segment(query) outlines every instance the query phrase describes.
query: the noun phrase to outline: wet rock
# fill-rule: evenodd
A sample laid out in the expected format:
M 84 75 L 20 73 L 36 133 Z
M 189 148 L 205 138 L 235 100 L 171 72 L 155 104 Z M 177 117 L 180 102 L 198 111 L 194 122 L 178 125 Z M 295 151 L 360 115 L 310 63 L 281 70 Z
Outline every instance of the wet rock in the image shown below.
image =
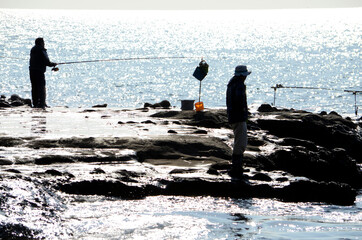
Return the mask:
M 0 101 L 0 107 L 7 108 L 13 107 L 10 105 L 12 104 L 7 103 L 9 102 L 4 101 Z
M 229 197 L 238 195 L 240 196 L 244 196 L 251 191 L 248 191 L 251 186 L 244 184 L 232 184 L 229 182 L 213 182 L 204 180 L 197 178 L 192 179 L 181 179 L 177 181 L 170 182 L 166 187 L 165 192 L 168 195 L 196 196 L 204 196 L 225 197 Z M 238 194 L 244 193 L 241 195 Z
M 147 159 L 173 159 L 176 164 L 176 160 L 181 161 L 189 156 L 194 158 L 196 160 L 198 156 L 212 157 L 224 159 L 229 159 L 231 155 L 231 150 L 224 142 L 217 138 L 204 138 L 187 136 L 175 136 L 174 134 L 172 138 L 155 139 L 152 141 L 143 141 L 142 146 L 139 146 L 137 150 L 137 156 L 141 162 Z
M 259 112 L 272 112 L 277 111 L 277 108 L 270 106 L 272 105 L 267 104 L 263 104 L 256 110 Z
M 184 174 L 193 173 L 197 172 L 197 169 L 174 169 L 168 174 Z
M 19 100 L 14 100 L 16 101 L 13 101 L 9 104 L 13 107 L 23 106 L 24 105 L 23 101 Z
M 333 181 L 347 183 L 355 187 L 362 187 L 362 175 L 360 170 L 355 161 L 345 154 L 346 152 L 342 149 L 331 151 L 324 149 L 324 151 L 318 152 L 303 151 L 303 149 L 294 148 L 290 150 L 278 150 L 267 157 L 269 165 L 268 166 L 269 170 L 282 170 L 290 173 L 296 176 L 304 176 L 319 181 Z M 265 164 L 266 160 L 262 163 Z
M 142 199 L 146 197 L 145 191 L 143 188 L 134 186 L 129 186 L 119 181 L 97 180 L 90 180 L 92 181 L 87 181 L 73 182 L 65 184 L 59 184 L 59 189 L 66 193 L 72 194 L 91 195 L 98 195 L 118 197 L 125 200 Z
M 147 121 L 143 121 L 140 123 L 147 124 L 152 124 L 156 125 L 156 123 L 150 120 L 145 120 Z
M 0 107 L 7 108 L 11 107 L 26 106 L 30 106 L 31 108 L 31 100 L 29 99 L 24 99 L 19 96 L 20 95 L 14 94 L 7 100 L 9 101 L 6 101 L 6 97 L 5 95 L 1 95 L 0 102 Z
M 114 173 L 116 173 L 124 177 L 133 178 L 138 178 L 146 175 L 143 173 L 133 171 L 123 170 L 119 170 Z
M 276 198 L 286 201 L 311 201 L 338 204 L 352 204 L 357 193 L 353 188 L 359 189 L 362 183 L 360 167 L 357 163 L 360 134 L 356 124 L 335 114 L 313 114 L 295 110 L 271 109 L 251 116 L 248 126 L 249 134 L 247 151 L 244 155 L 244 162 L 249 172 L 262 171 L 266 174 L 256 174 L 251 178 L 262 182 L 255 181 L 251 185 L 247 180 L 239 181 L 232 180 L 226 175 L 229 169 L 232 150 L 229 145 L 234 135 L 228 129 L 225 138 L 213 137 L 213 130 L 208 131 L 202 130 L 204 134 L 208 132 L 209 136 L 186 134 L 154 136 L 145 138 L 91 137 L 53 138 L 55 139 L 0 137 L 0 146 L 19 146 L 32 149 L 40 149 L 45 152 L 54 149 L 75 149 L 76 154 L 61 156 L 49 154 L 35 159 L 35 164 L 74 163 L 112 162 L 112 166 L 130 160 L 148 163 L 137 165 L 154 167 L 151 174 L 143 168 L 140 172 L 125 170 L 112 170 L 107 173 L 100 168 L 78 175 L 76 179 L 65 179 L 66 173 L 55 170 L 30 176 L 59 188 L 63 192 L 74 194 L 112 196 L 124 199 L 139 199 L 155 194 L 193 196 L 213 196 L 239 198 L 259 197 L 264 198 Z M 203 128 L 229 128 L 225 109 L 217 110 L 206 110 L 200 113 L 193 111 L 176 111 L 159 109 L 152 117 L 165 118 L 157 121 L 147 120 L 142 124 L 161 124 L 166 121 L 170 133 L 178 133 L 170 128 L 174 124 L 184 124 L 194 126 L 193 128 L 187 127 L 190 132 Z M 312 179 L 301 183 L 294 183 L 284 186 L 293 179 L 290 175 Z M 271 179 L 266 172 L 275 170 L 283 171 L 282 177 Z M 158 171 L 157 167 L 172 166 L 174 170 L 166 172 Z M 131 150 L 132 154 L 122 155 L 114 149 Z M 343 201 L 336 194 L 345 194 L 347 200 Z M 165 174 L 154 179 L 155 172 Z M 3 172 L 8 176 L 17 177 L 18 175 Z M 333 191 L 323 195 L 315 192 Z M 297 190 L 299 195 L 290 197 Z M 143 117 L 144 113 L 135 112 Z M 137 128 L 140 132 L 144 128 Z M 148 185 L 150 180 L 153 185 Z M 36 206 L 42 206 L 36 202 Z
M 15 240 L 19 239 L 24 240 L 37 239 L 41 239 L 38 235 L 42 232 L 39 230 L 34 230 L 27 227 L 22 224 L 18 223 L 5 223 L 1 222 L 0 225 L 0 239 L 11 239 Z
M 165 194 L 170 195 L 195 196 L 208 196 L 221 197 L 248 198 L 252 197 L 267 198 L 277 198 L 284 201 L 293 202 L 322 202 L 340 205 L 350 205 L 354 203 L 356 196 L 356 191 L 347 185 L 330 182 L 331 183 L 308 181 L 299 181 L 293 182 L 289 185 L 282 188 L 274 188 L 266 184 L 256 185 L 251 185 L 244 181 L 232 182 L 211 182 L 196 178 L 192 179 L 181 179 L 177 181 L 170 182 L 166 187 Z
M 250 146 L 254 146 L 258 147 L 262 146 L 266 144 L 266 141 L 262 139 L 256 138 L 252 136 L 248 136 L 248 145 Z
M 225 109 L 219 109 L 221 110 L 204 111 L 200 112 L 190 111 L 171 111 L 159 112 L 152 115 L 150 116 L 152 117 L 165 118 L 174 118 L 186 120 L 184 124 L 201 127 L 210 128 L 214 128 L 229 127 L 226 111 Z
M 24 105 L 27 105 L 31 107 L 32 105 L 31 99 L 23 99 Z
M 272 181 L 272 177 L 271 179 L 267 174 L 262 173 L 259 173 L 255 174 L 255 175 L 251 177 L 251 180 L 265 181 L 269 182 Z
M 138 182 L 137 179 L 145 175 L 144 173 L 141 173 L 133 171 L 124 170 L 120 170 L 116 172 L 115 173 L 120 176 L 116 178 L 123 182 L 132 183 L 136 183 Z
M 63 175 L 60 171 L 53 169 L 49 169 L 51 170 L 46 170 L 45 173 L 53 176 L 62 176 Z
M 168 130 L 168 133 L 172 134 L 176 134 L 178 133 L 174 130 Z
M 196 134 L 207 134 L 207 131 L 205 130 L 197 130 L 192 133 Z
M 152 104 L 148 103 L 146 103 L 144 104 L 144 108 L 158 108 L 169 109 L 171 106 L 170 102 L 168 100 L 164 100 L 159 103 Z
M 309 150 L 314 151 L 318 151 L 318 149 L 316 145 L 311 141 L 305 140 L 294 138 L 284 138 L 282 142 L 280 143 L 281 145 L 290 146 L 302 146 Z
M 105 108 L 109 105 L 105 104 L 100 104 L 92 106 L 92 108 Z
M 210 168 L 210 169 L 212 168 L 218 170 L 229 170 L 231 167 L 231 161 L 221 161 L 223 162 L 218 162 L 211 165 Z
M 231 214 L 233 217 L 233 221 L 242 222 L 248 222 L 250 219 L 245 216 L 244 214 L 240 213 L 235 213 Z
M 25 106 L 23 105 L 31 106 L 31 100 L 29 99 L 24 99 L 19 96 L 20 95 L 14 94 L 9 98 L 10 104 L 12 107 Z
M 24 140 L 20 138 L 10 137 L 0 137 L 0 146 L 7 147 L 12 147 L 23 144 L 24 142 Z
M 289 115 L 289 117 L 294 119 L 258 119 L 257 122 L 260 127 L 265 130 L 278 137 L 287 137 L 296 139 L 300 139 L 312 142 L 316 145 L 320 145 L 327 148 L 343 148 L 347 150 L 350 156 L 356 159 L 360 164 L 362 161 L 362 156 L 360 153 L 360 149 L 362 149 L 362 139 L 361 135 L 356 128 L 356 124 L 338 116 L 332 115 L 323 116 L 307 113 L 309 114 L 295 115 Z
M 349 186 L 345 184 L 339 184 L 334 182 L 324 183 L 326 182 L 304 181 L 296 181 L 287 186 L 280 190 L 281 194 L 280 198 L 285 201 L 300 202 L 323 202 L 332 204 L 345 205 L 350 205 L 354 203 L 356 196 L 356 192 Z
M 102 169 L 100 168 L 96 168 L 89 173 L 91 174 L 103 174 L 106 172 Z
M 0 166 L 3 165 L 12 165 L 13 163 L 11 160 L 0 157 Z
M 20 98 L 20 96 L 16 94 L 12 94 L 10 98 L 11 102 L 12 101 L 22 100 L 22 98 Z
M 207 172 L 207 174 L 214 175 L 219 175 L 219 173 L 217 169 L 213 168 L 210 167 Z
M 4 171 L 9 172 L 19 174 L 22 172 L 16 169 L 8 169 Z M 1 164 L 0 163 L 0 165 L 1 165 Z
M 70 156 L 64 156 L 52 155 L 48 155 L 50 156 L 46 156 L 36 159 L 35 160 L 35 164 L 42 165 L 47 165 L 57 163 L 73 163 L 75 162 L 73 158 Z
M 281 182 L 287 182 L 289 179 L 286 177 L 279 177 L 275 179 L 276 181 Z
M 82 111 L 86 113 L 96 112 L 98 110 L 90 109 L 86 109 Z

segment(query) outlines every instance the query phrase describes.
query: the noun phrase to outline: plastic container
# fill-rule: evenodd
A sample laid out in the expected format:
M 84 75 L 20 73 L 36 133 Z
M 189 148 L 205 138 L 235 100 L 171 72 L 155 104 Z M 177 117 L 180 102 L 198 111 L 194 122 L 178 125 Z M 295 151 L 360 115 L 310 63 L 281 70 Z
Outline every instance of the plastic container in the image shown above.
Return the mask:
M 184 110 L 193 110 L 194 106 L 194 104 L 195 100 L 181 100 L 181 109 Z
M 204 106 L 203 102 L 197 102 L 196 104 L 195 102 L 195 106 L 197 113 L 199 111 L 203 111 L 204 110 Z

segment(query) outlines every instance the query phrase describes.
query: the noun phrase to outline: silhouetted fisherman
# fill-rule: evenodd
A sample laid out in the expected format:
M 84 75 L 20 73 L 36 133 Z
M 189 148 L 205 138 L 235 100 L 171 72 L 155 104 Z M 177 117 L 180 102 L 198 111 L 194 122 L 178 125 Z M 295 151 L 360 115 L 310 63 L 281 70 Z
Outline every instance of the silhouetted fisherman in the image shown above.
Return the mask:
M 242 65 L 238 65 L 235 69 L 234 75 L 229 82 L 227 86 L 227 90 L 226 99 L 228 120 L 233 130 L 234 134 L 234 144 L 232 158 L 232 167 L 229 173 L 230 177 L 243 177 L 243 154 L 246 148 L 247 144 L 247 126 L 246 122 L 248 118 L 248 111 L 246 91 L 245 81 L 247 77 L 251 72 L 248 71 L 246 66 Z
M 43 108 L 43 110 L 46 106 L 46 84 L 45 77 L 46 67 L 56 67 L 57 63 L 50 62 L 47 52 L 47 49 L 45 49 L 45 44 L 43 38 L 37 38 L 35 41 L 35 46 L 31 49 L 30 56 L 30 60 L 29 67 L 30 77 L 32 88 L 32 99 L 33 107 L 38 108 Z

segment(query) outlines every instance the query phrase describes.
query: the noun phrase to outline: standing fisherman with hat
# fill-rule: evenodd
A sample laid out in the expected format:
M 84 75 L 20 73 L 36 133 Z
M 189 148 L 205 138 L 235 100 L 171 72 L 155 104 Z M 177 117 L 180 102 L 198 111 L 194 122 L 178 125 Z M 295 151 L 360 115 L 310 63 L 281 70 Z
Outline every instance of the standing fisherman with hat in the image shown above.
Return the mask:
M 57 63 L 50 62 L 45 45 L 43 38 L 37 38 L 35 41 L 35 46 L 31 49 L 29 67 L 31 84 L 32 86 L 32 97 L 33 107 L 38 108 L 43 108 L 43 110 L 46 106 L 46 84 L 45 77 L 46 67 L 56 67 Z
M 243 176 L 243 154 L 246 148 L 247 144 L 247 126 L 246 122 L 248 117 L 248 111 L 246 91 L 245 81 L 247 77 L 251 72 L 247 70 L 247 67 L 243 65 L 238 65 L 235 69 L 235 74 L 230 80 L 227 86 L 227 90 L 226 99 L 228 120 L 233 130 L 234 134 L 234 144 L 232 158 L 232 167 L 229 173 L 229 176 L 239 178 Z

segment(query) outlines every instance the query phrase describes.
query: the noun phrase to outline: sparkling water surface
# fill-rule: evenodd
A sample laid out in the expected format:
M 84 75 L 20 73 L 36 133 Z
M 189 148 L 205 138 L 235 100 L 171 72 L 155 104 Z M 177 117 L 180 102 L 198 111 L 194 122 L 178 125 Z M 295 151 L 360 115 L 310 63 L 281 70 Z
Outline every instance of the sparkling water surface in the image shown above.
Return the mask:
M 245 63 L 253 73 L 247 79 L 249 105 L 274 102 L 274 91 L 271 87 L 275 85 L 322 88 L 318 89 L 277 89 L 275 105 L 313 111 L 334 111 L 349 115 L 354 115 L 354 95 L 343 90 L 361 90 L 361 71 L 362 9 L 356 9 L 203 11 L 134 11 L 10 10 L 0 9 L 0 93 L 9 96 L 13 93 L 29 98 L 31 94 L 28 73 L 29 53 L 36 37 L 44 37 L 50 58 L 53 62 L 66 62 L 121 58 L 154 58 L 146 60 L 132 60 L 60 65 L 60 72 L 46 71 L 48 104 L 52 106 L 87 107 L 108 102 L 109 107 L 131 108 L 142 107 L 145 102 L 156 102 L 166 99 L 179 108 L 181 99 L 199 99 L 199 82 L 191 76 L 202 57 L 210 64 L 209 74 L 202 82 L 202 100 L 206 107 L 225 107 L 225 95 L 226 85 L 236 65 Z M 354 205 L 349 207 L 311 203 L 284 203 L 274 200 L 255 199 L 243 200 L 223 199 L 207 197 L 149 197 L 143 200 L 129 201 L 99 197 L 76 197 L 68 203 L 61 221 L 50 222 L 44 227 L 44 219 L 32 219 L 30 212 L 6 217 L 0 211 L 0 221 L 21 222 L 34 229 L 42 229 L 47 239 L 63 238 L 68 239 L 360 239 L 362 233 L 361 194 Z M 58 206 L 57 199 L 50 196 L 49 200 Z M 361 106 L 361 95 L 357 95 L 357 105 Z M 186 57 L 164 59 L 159 57 Z
M 307 110 L 316 112 L 333 110 L 343 114 L 355 114 L 354 95 L 343 90 L 361 90 L 361 72 L 362 8 L 349 9 L 256 10 L 224 11 L 92 11 L 66 10 L 0 10 L 0 57 L 0 70 L 0 93 L 8 95 L 15 93 L 30 98 L 31 92 L 28 74 L 28 63 L 29 53 L 36 37 L 44 37 L 50 58 L 53 62 L 66 62 L 95 60 L 151 57 L 156 59 L 72 64 L 59 66 L 60 72 L 51 72 L 49 67 L 46 75 L 49 106 L 87 107 L 105 103 L 112 107 L 131 108 L 142 107 L 145 102 L 153 103 L 166 99 L 179 108 L 181 99 L 194 99 L 198 102 L 199 94 L 199 81 L 192 77 L 193 71 L 202 57 L 210 64 L 209 75 L 202 82 L 201 100 L 206 107 L 225 107 L 225 94 L 226 84 L 233 74 L 235 66 L 239 64 L 246 64 L 252 72 L 247 81 L 249 104 L 273 103 L 277 106 Z M 274 91 L 271 87 L 277 84 L 285 86 L 322 88 L 324 89 L 278 89 L 274 98 Z M 361 105 L 361 95 L 357 94 L 357 106 Z M 186 57 L 182 58 L 158 59 L 158 57 Z

